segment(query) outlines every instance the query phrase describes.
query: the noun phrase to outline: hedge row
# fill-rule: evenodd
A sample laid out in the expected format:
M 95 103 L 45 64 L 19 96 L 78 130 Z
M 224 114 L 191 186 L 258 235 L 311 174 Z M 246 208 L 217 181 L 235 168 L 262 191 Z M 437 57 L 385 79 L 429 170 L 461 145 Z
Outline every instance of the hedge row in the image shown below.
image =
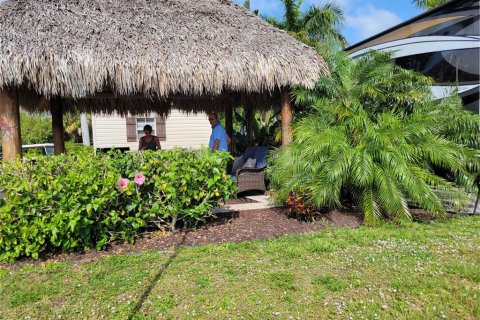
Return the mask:
M 133 242 L 137 234 L 149 229 L 156 228 L 173 230 L 179 226 L 190 227 L 212 215 L 211 210 L 221 199 L 226 200 L 235 193 L 235 185 L 224 172 L 229 155 L 225 153 L 212 153 L 207 150 L 189 151 L 177 148 L 169 151 L 134 153 L 111 153 L 96 155 L 90 153 L 32 158 L 3 163 L 0 168 L 0 187 L 5 194 L 5 199 L 0 199 L 0 261 L 12 261 L 23 256 L 30 256 L 36 259 L 43 252 L 70 251 L 91 248 L 104 249 L 111 241 L 119 239 Z

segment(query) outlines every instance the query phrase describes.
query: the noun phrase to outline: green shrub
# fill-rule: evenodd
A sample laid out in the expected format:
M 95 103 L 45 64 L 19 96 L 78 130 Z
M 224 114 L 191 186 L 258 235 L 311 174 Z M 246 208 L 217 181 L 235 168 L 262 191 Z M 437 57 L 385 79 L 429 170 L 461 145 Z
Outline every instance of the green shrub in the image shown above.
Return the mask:
M 50 157 L 37 157 L 3 163 L 0 168 L 0 185 L 7 198 L 0 200 L 0 261 L 12 261 L 22 256 L 37 258 L 41 252 L 68 251 L 90 248 L 104 249 L 112 240 L 120 239 L 133 242 L 138 233 L 154 227 L 174 229 L 180 223 L 188 228 L 212 215 L 210 210 L 221 199 L 227 199 L 235 192 L 233 182 L 224 172 L 228 155 L 224 153 L 211 153 L 205 150 L 192 152 L 179 149 L 169 151 L 119 154 L 115 153 L 96 155 L 88 152 Z M 121 177 L 131 180 L 123 187 L 118 184 Z M 134 178 L 141 175 L 145 178 L 144 183 Z
M 273 195 L 279 203 L 286 203 L 292 195 L 300 194 L 305 203 L 312 204 L 319 210 L 336 208 L 346 205 L 353 205 L 363 212 L 365 224 L 376 225 L 388 218 L 400 222 L 412 221 L 410 206 L 420 207 L 438 216 L 445 215 L 443 198 L 447 198 L 460 207 L 467 201 L 466 192 L 477 193 L 473 172 L 479 172 L 480 117 L 462 109 L 459 98 L 454 96 L 439 100 L 433 100 L 428 85 L 432 80 L 414 72 L 402 69 L 391 63 L 391 54 L 372 53 L 356 60 L 350 59 L 344 51 L 326 56 L 331 76 L 319 79 L 314 90 L 295 88 L 294 95 L 296 103 L 304 106 L 309 112 L 297 115 L 297 120 L 293 126 L 294 139 L 292 144 L 270 153 L 269 166 L 267 170 Z
M 65 141 L 65 145 L 66 153 L 69 154 L 73 154 L 81 152 L 85 152 L 92 153 L 93 151 L 93 146 L 86 146 L 81 143 L 70 141 Z
M 119 173 L 107 170 L 103 159 L 84 154 L 76 156 L 39 157 L 2 163 L 0 183 L 5 193 L 6 199 L 0 201 L 0 259 L 10 261 L 24 255 L 38 258 L 39 253 L 44 251 L 59 250 L 69 251 L 76 248 L 91 247 L 95 246 L 95 242 L 107 236 L 102 229 L 102 224 L 108 216 L 114 213 L 117 194 L 114 185 Z
M 48 143 L 52 142 L 53 136 L 51 118 L 47 113 L 37 114 L 30 114 L 25 112 L 21 112 L 20 118 L 20 122 L 22 135 L 22 143 L 25 144 Z
M 131 180 L 122 193 L 121 201 L 125 204 L 124 208 L 128 212 L 134 211 L 149 212 L 154 222 L 159 226 L 165 226 L 174 231 L 178 223 L 188 227 L 193 226 L 207 218 L 212 207 L 217 204 L 220 199 L 227 200 L 234 192 L 234 184 L 230 177 L 225 173 L 226 163 L 230 156 L 226 153 L 212 153 L 206 149 L 195 152 L 191 152 L 179 148 L 164 152 L 154 152 L 132 153 L 122 156 L 117 156 L 114 162 L 114 166 L 119 169 L 123 177 Z M 132 180 L 138 172 L 147 178 L 142 185 L 135 184 Z

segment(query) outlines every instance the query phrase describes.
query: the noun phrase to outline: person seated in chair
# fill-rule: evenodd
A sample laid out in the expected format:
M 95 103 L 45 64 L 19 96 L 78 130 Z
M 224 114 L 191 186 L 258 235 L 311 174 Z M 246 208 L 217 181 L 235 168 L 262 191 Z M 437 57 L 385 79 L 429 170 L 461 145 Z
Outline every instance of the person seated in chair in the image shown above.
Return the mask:
M 158 150 L 162 149 L 160 144 L 159 139 L 157 136 L 151 135 L 152 131 L 152 127 L 149 125 L 145 125 L 143 129 L 145 136 L 141 137 L 139 141 L 139 150 Z

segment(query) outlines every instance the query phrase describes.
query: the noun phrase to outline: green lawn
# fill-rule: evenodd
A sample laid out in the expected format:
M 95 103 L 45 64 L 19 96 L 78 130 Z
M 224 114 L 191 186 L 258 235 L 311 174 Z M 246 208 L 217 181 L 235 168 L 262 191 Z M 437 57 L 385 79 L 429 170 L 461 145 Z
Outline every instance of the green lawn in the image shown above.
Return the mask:
M 329 229 L 323 232 L 301 236 L 291 236 L 265 241 L 183 248 L 175 252 L 112 256 L 93 263 L 78 264 L 49 262 L 41 266 L 28 265 L 21 268 L 0 269 L 0 319 L 22 319 L 28 316 L 32 319 L 54 318 L 73 319 L 171 319 L 175 318 L 192 319 L 328 319 L 332 318 L 375 319 L 480 319 L 480 216 L 429 224 L 414 224 L 400 228 L 390 225 L 381 228 Z

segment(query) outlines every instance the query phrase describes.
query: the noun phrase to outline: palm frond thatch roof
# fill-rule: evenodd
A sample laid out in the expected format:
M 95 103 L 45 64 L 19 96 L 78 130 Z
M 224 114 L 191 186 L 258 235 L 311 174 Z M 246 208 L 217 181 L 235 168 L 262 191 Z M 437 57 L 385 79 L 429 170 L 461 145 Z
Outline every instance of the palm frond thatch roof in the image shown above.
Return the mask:
M 122 96 L 140 94 L 157 99 L 165 99 L 172 95 L 200 96 L 207 95 L 218 95 L 225 91 L 242 92 L 267 92 L 295 84 L 301 84 L 311 88 L 320 76 L 328 74 L 328 70 L 322 58 L 311 48 L 301 43 L 229 0 L 26 0 L 7 0 L 0 4 L 0 87 L 20 87 L 47 98 L 58 96 L 66 98 L 81 99 L 99 92 L 109 91 Z

